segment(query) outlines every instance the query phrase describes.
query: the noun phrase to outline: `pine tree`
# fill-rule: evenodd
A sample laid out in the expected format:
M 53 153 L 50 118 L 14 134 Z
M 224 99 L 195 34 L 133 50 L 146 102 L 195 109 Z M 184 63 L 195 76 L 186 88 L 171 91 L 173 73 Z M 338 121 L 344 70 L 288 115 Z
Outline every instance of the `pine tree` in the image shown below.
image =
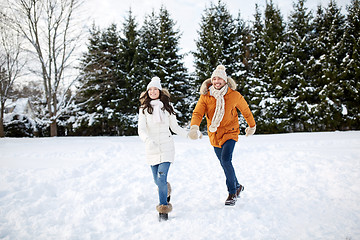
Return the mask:
M 259 126 L 259 132 L 279 132 L 284 130 L 288 116 L 284 106 L 283 99 L 286 89 L 285 82 L 283 81 L 286 77 L 285 64 L 286 49 L 285 32 L 285 26 L 279 9 L 276 8 L 271 0 L 266 6 L 264 14 L 264 24 L 261 20 L 261 15 L 256 5 L 255 23 L 252 30 L 253 42 L 251 46 L 253 50 L 252 71 L 251 75 L 252 87 L 251 92 L 253 92 L 254 102 L 257 106 L 255 109 L 256 120 L 262 122 Z
M 196 42 L 196 50 L 193 54 L 195 59 L 195 85 L 198 90 L 204 80 L 209 78 L 217 65 L 221 64 L 225 65 L 228 76 L 233 78 L 238 85 L 238 89 L 250 102 L 249 89 L 250 47 L 249 45 L 251 40 L 250 29 L 242 19 L 240 14 L 235 18 L 231 15 L 225 3 L 219 0 L 216 5 L 212 2 L 209 7 L 205 9 L 201 20 L 198 40 Z M 240 117 L 240 126 L 245 128 L 247 125 L 244 119 Z M 201 130 L 205 127 L 203 123 Z
M 200 86 L 204 80 L 210 77 L 212 72 L 216 67 L 220 63 L 224 64 L 221 51 L 222 49 L 221 43 L 221 39 L 217 39 L 216 31 L 220 31 L 220 29 L 215 26 L 215 16 L 216 12 L 215 7 L 211 1 L 211 7 L 205 9 L 201 19 L 200 28 L 198 32 L 199 38 L 196 42 L 197 51 L 193 53 L 194 57 L 195 71 L 195 77 L 196 75 L 195 84 L 196 86 Z
M 315 122 L 320 130 L 333 130 L 340 129 L 343 122 L 343 105 L 340 97 L 343 95 L 343 82 L 340 78 L 342 72 L 340 66 L 346 54 L 344 47 L 341 41 L 344 35 L 344 28 L 345 22 L 344 17 L 341 13 L 334 0 L 331 0 L 324 13 L 318 11 L 318 14 L 315 20 L 315 26 L 316 36 L 315 43 L 316 52 L 314 68 L 313 72 L 318 72 L 316 75 L 314 85 L 317 90 L 319 98 L 319 102 L 314 109 Z
M 164 74 L 163 79 L 171 94 L 171 100 L 177 112 L 177 117 L 182 126 L 189 122 L 191 112 L 189 111 L 190 99 L 189 91 L 188 91 L 192 84 L 187 74 L 187 70 L 184 65 L 183 61 L 184 55 L 180 54 L 179 42 L 181 36 L 179 30 L 175 30 L 175 23 L 172 19 L 168 11 L 162 6 L 159 13 L 160 27 L 160 32 L 161 36 L 160 41 L 161 50 L 162 54 L 160 62 L 162 67 L 165 71 L 159 71 L 159 75 Z
M 93 125 L 93 118 L 94 113 L 88 113 L 89 108 L 87 103 L 91 104 L 93 109 L 96 104 L 97 96 L 96 97 L 97 92 L 94 90 L 100 89 L 100 86 L 98 84 L 98 73 L 100 70 L 100 64 L 98 64 L 98 60 L 102 58 L 102 51 L 100 47 L 101 35 L 101 31 L 93 23 L 92 29 L 88 30 L 90 35 L 88 40 L 87 53 L 84 54 L 81 60 L 80 72 L 81 78 L 80 76 L 79 84 L 76 97 L 76 101 L 78 108 L 76 112 L 72 112 L 76 119 L 74 123 L 74 128 L 75 134 L 82 135 L 97 135 L 93 131 L 88 129 Z
M 119 61 L 120 69 L 120 76 L 124 79 L 125 85 L 121 94 L 125 97 L 121 103 L 121 107 L 120 112 L 121 120 L 119 124 L 122 130 L 122 135 L 137 135 L 137 115 L 139 104 L 139 97 L 143 87 L 143 84 L 141 80 L 141 67 L 139 63 L 139 56 L 138 49 L 140 42 L 137 22 L 130 8 L 128 15 L 123 24 L 122 33 L 120 37 L 120 56 Z
M 250 88 L 249 89 L 249 93 L 250 99 L 249 104 L 252 111 L 255 119 L 258 122 L 262 122 L 257 127 L 259 132 L 266 132 L 266 129 L 262 127 L 265 120 L 261 110 L 264 106 L 263 101 L 266 97 L 266 91 L 265 84 L 263 81 L 263 76 L 265 71 L 266 53 L 266 47 L 265 42 L 263 37 L 264 33 L 264 25 L 262 19 L 262 15 L 259 8 L 257 4 L 255 6 L 255 11 L 254 20 L 251 29 L 251 41 L 249 45 L 250 49 L 249 66 L 250 66 L 249 75 L 248 79 Z
M 324 36 L 323 32 L 328 30 L 328 29 L 324 22 L 325 17 L 324 9 L 319 5 L 316 10 L 316 14 L 311 25 L 312 33 L 310 37 L 309 45 L 311 50 L 310 59 L 308 62 L 307 67 L 306 73 L 311 77 L 309 81 L 309 85 L 311 86 L 309 94 L 307 95 L 310 103 L 310 112 L 309 127 L 313 130 L 325 130 L 321 126 L 317 111 L 318 106 L 321 101 L 319 95 L 321 88 L 324 84 L 320 81 L 322 74 L 322 68 L 320 63 L 320 59 L 327 51 L 325 47 L 324 40 Z
M 190 88 L 191 84 L 188 79 L 186 72 L 187 71 L 183 63 L 183 55 L 179 54 L 179 43 L 180 35 L 179 30 L 175 30 L 175 23 L 171 18 L 169 12 L 162 5 L 158 15 L 153 11 L 150 15 L 146 16 L 144 24 L 141 30 L 141 42 L 139 47 L 139 51 L 142 65 L 143 66 L 144 90 L 146 85 L 151 79 L 152 77 L 157 76 L 162 80 L 162 85 L 170 91 L 171 96 L 171 100 L 177 112 L 179 122 L 182 125 L 186 124 L 190 117 L 189 105 L 190 103 L 188 100 L 189 95 L 188 90 Z
M 341 64 L 341 69 L 343 73 L 341 77 L 343 81 L 343 90 L 344 92 L 342 100 L 343 107 L 344 129 L 360 129 L 360 97 L 359 93 L 360 85 L 360 0 L 352 0 L 351 4 L 348 7 L 348 13 L 346 21 L 346 32 L 343 40 L 344 44 L 344 48 L 347 51 L 346 56 L 343 60 Z
M 250 40 L 251 42 L 250 30 L 245 21 L 241 18 L 240 11 L 235 21 L 235 32 L 234 47 L 231 54 L 233 61 L 227 66 L 232 70 L 233 74 L 231 76 L 237 81 L 238 85 L 238 90 L 245 96 L 247 96 L 249 92 L 249 86 L 248 77 L 249 69 L 250 47 Z
M 197 78 L 195 82 L 199 87 L 204 80 L 210 77 L 217 65 L 222 64 L 226 67 L 227 76 L 239 77 L 241 74 L 235 54 L 241 52 L 241 46 L 237 41 L 244 36 L 236 34 L 243 30 L 243 26 L 241 22 L 236 26 L 236 22 L 229 12 L 226 5 L 220 0 L 219 0 L 216 6 L 212 2 L 210 7 L 205 9 L 200 23 L 199 38 L 196 42 L 197 51 L 193 53 L 195 59 L 194 61 L 196 69 L 195 72 Z
M 80 103 L 84 103 L 84 110 L 83 115 L 79 118 L 84 120 L 82 124 L 86 128 L 91 128 L 83 134 L 88 135 L 118 135 L 121 130 L 118 126 L 119 116 L 119 108 L 122 96 L 120 86 L 126 86 L 126 82 L 120 77 L 118 68 L 119 64 L 119 39 L 116 25 L 112 24 L 109 28 L 102 32 L 94 27 L 90 33 L 90 43 L 88 47 L 88 52 L 84 54 L 82 61 L 82 73 L 81 88 L 78 94 Z
M 234 37 L 233 43 L 234 45 L 231 50 L 233 52 L 230 54 L 232 61 L 227 66 L 228 69 L 231 69 L 232 73 L 231 76 L 237 83 L 237 89 L 244 97 L 249 104 L 253 97 L 250 94 L 250 84 L 249 75 L 250 67 L 249 63 L 250 55 L 250 43 L 251 39 L 250 30 L 245 21 L 241 18 L 240 11 L 237 17 L 234 22 L 235 26 Z M 239 120 L 240 127 L 244 130 L 247 126 L 245 119 L 241 117 Z
M 310 113 L 311 99 L 313 94 L 311 84 L 312 79 L 307 70 L 307 65 L 310 59 L 312 52 L 309 44 L 311 36 L 311 22 L 312 16 L 310 12 L 304 7 L 306 0 L 299 0 L 296 4 L 294 3 L 293 7 L 294 7 L 293 11 L 290 15 L 288 29 L 289 53 L 286 59 L 286 71 L 289 73 L 286 79 L 288 90 L 285 91 L 287 96 L 286 101 L 284 102 L 286 110 L 289 115 L 289 120 L 286 127 L 288 131 L 307 131 L 312 130 L 308 123 L 310 120 Z
M 264 78 L 269 96 L 268 100 L 271 105 L 265 111 L 265 115 L 269 124 L 268 128 L 275 132 L 283 132 L 288 123 L 289 116 L 290 114 L 286 106 L 289 89 L 286 79 L 287 74 L 286 70 L 287 40 L 285 37 L 285 25 L 279 9 L 275 7 L 272 0 L 266 5 L 265 14 L 265 23 L 264 36 L 268 51 L 265 67 L 266 72 Z
M 143 25 L 140 30 L 140 38 L 141 40 L 139 44 L 139 64 L 142 66 L 141 71 L 141 80 L 144 89 L 148 82 L 150 82 L 151 78 L 157 75 L 157 70 L 161 68 L 158 66 L 158 61 L 160 54 L 160 50 L 158 45 L 160 41 L 160 30 L 158 24 L 158 19 L 154 10 L 153 10 L 150 15 L 146 15 Z

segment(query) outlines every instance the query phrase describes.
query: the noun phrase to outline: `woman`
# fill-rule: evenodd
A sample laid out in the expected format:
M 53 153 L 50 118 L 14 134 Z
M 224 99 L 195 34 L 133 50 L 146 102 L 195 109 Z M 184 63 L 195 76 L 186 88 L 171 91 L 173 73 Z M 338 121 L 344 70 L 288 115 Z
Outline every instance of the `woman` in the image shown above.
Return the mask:
M 147 91 L 142 93 L 140 97 L 141 106 L 139 111 L 138 130 L 139 137 L 146 144 L 146 156 L 148 164 L 150 164 L 152 170 L 154 181 L 158 188 L 159 199 L 160 203 L 156 208 L 159 213 L 159 220 L 168 220 L 168 213 L 172 211 L 172 205 L 169 203 L 170 199 L 170 184 L 167 183 L 167 176 L 170 165 L 173 162 L 175 153 L 174 150 L 174 143 L 169 128 L 175 133 L 184 137 L 187 137 L 187 132 L 178 125 L 175 112 L 170 102 L 170 96 L 169 92 L 161 87 L 160 78 L 154 77 L 147 86 Z

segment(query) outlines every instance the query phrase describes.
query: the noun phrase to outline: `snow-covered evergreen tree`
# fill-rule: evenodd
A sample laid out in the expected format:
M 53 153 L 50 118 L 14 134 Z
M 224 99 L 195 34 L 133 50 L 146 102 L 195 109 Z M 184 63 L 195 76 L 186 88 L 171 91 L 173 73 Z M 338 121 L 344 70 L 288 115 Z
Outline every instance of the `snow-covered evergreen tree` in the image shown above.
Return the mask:
M 159 61 L 160 51 L 158 44 L 160 41 L 160 29 L 158 23 L 158 18 L 154 10 L 148 15 L 146 15 L 142 26 L 139 33 L 140 35 L 139 50 L 138 48 L 139 54 L 139 64 L 142 66 L 141 71 L 141 78 L 140 80 L 144 92 L 146 89 L 146 84 L 150 82 L 151 78 L 158 74 L 156 70 L 159 68 L 158 61 Z
M 135 135 L 137 127 L 137 114 L 139 107 L 139 96 L 153 76 L 158 76 L 162 79 L 163 87 L 169 89 L 181 125 L 186 125 L 191 117 L 191 112 L 198 96 L 194 94 L 204 80 L 210 77 L 212 72 L 218 64 L 225 64 L 228 73 L 238 84 L 238 89 L 247 100 L 257 122 L 257 132 L 262 133 L 360 129 L 360 99 L 359 95 L 360 83 L 360 8 L 359 0 L 352 0 L 348 8 L 348 16 L 342 15 L 334 0 L 324 7 L 318 6 L 314 16 L 305 7 L 306 0 L 296 0 L 287 22 L 283 20 L 280 11 L 271 0 L 267 1 L 263 14 L 256 4 L 254 19 L 249 26 L 241 19 L 240 12 L 236 18 L 232 16 L 223 1 L 218 0 L 205 9 L 201 19 L 194 55 L 195 72 L 189 76 L 183 62 L 184 56 L 180 54 L 179 43 L 181 35 L 169 13 L 164 6 L 146 16 L 140 28 L 130 10 L 119 31 L 115 23 L 102 30 L 94 26 L 90 31 L 88 47 L 81 60 L 79 87 L 75 103 L 68 89 L 60 89 L 65 93 L 56 97 L 57 102 L 63 104 L 56 121 L 58 135 Z M 49 109 L 44 101 L 37 99 L 33 105 L 38 118 L 36 124 L 39 136 L 49 135 Z M 21 129 L 22 125 L 14 121 L 11 129 Z M 247 124 L 240 119 L 242 128 Z M 4 76 L 0 67 L 0 78 Z
M 120 56 L 119 61 L 120 69 L 119 69 L 121 78 L 125 80 L 125 85 L 121 93 L 125 97 L 120 104 L 122 106 L 120 110 L 121 120 L 119 123 L 121 128 L 123 129 L 122 134 L 127 135 L 137 135 L 137 115 L 139 104 L 138 99 L 143 88 L 143 83 L 141 80 L 141 70 L 142 66 L 139 65 L 139 57 L 138 48 L 140 43 L 138 25 L 135 18 L 132 13 L 131 8 L 123 24 L 120 39 Z
M 345 19 L 340 10 L 337 6 L 335 1 L 331 0 L 327 8 L 323 12 L 319 6 L 314 23 L 315 25 L 315 35 L 313 47 L 315 49 L 314 58 L 311 62 L 312 64 L 310 67 L 312 71 L 314 80 L 313 85 L 316 89 L 314 93 L 319 97 L 316 105 L 313 110 L 313 118 L 318 130 L 333 130 L 340 129 L 343 122 L 343 116 L 345 113 L 342 102 L 341 97 L 344 94 L 342 85 L 344 84 L 340 76 L 342 75 L 342 70 L 340 66 L 346 54 L 342 40 L 344 36 Z
M 257 122 L 262 122 L 259 126 L 259 132 L 276 132 L 283 131 L 284 126 L 288 118 L 288 115 L 284 106 L 283 100 L 287 89 L 285 80 L 286 74 L 285 68 L 287 44 L 285 40 L 285 24 L 281 15 L 280 10 L 275 7 L 271 0 L 266 6 L 264 14 L 264 24 L 262 21 L 260 11 L 256 5 L 255 23 L 252 30 L 253 42 L 251 45 L 252 53 L 251 70 L 250 76 L 251 84 L 251 94 L 254 98 L 253 104 L 255 104 L 254 113 Z
M 254 22 L 253 20 L 250 35 L 251 33 L 250 52 L 249 63 L 250 69 L 248 75 L 249 89 L 249 93 L 250 99 L 249 104 L 254 116 L 256 121 L 262 123 L 257 126 L 259 132 L 265 131 L 261 129 L 264 121 L 264 117 L 262 113 L 262 106 L 259 105 L 266 96 L 266 91 L 265 85 L 263 81 L 263 76 L 265 71 L 266 51 L 265 52 L 266 47 L 263 36 L 264 34 L 264 24 L 262 19 L 262 15 L 259 8 L 257 4 L 255 6 Z
M 166 8 L 162 6 L 159 11 L 158 15 L 153 11 L 150 15 L 146 16 L 144 24 L 141 30 L 140 39 L 139 51 L 141 66 L 142 66 L 143 90 L 145 90 L 147 84 L 151 79 L 152 77 L 157 76 L 162 80 L 162 85 L 170 91 L 171 96 L 171 100 L 177 112 L 179 122 L 182 126 L 189 121 L 191 113 L 189 107 L 191 101 L 189 101 L 189 91 L 191 83 L 187 74 L 187 70 L 184 65 L 183 60 L 183 55 L 180 54 L 179 43 L 180 35 L 179 30 L 175 29 L 175 24 Z
M 82 70 L 81 87 L 78 93 L 78 99 L 84 107 L 84 115 L 78 118 L 84 122 L 80 124 L 89 129 L 81 134 L 90 135 L 119 135 L 122 130 L 118 128 L 119 116 L 119 109 L 124 98 L 121 87 L 126 87 L 126 82 L 121 77 L 119 73 L 119 55 L 120 51 L 119 34 L 116 25 L 112 24 L 109 28 L 102 32 L 94 27 L 91 32 L 90 42 L 88 48 L 88 52 L 84 54 L 82 61 Z
M 270 106 L 262 110 L 265 114 L 265 121 L 267 124 L 267 130 L 271 130 L 273 132 L 283 132 L 291 114 L 287 112 L 287 97 L 289 97 L 289 87 L 287 86 L 286 75 L 287 77 L 286 64 L 287 63 L 286 56 L 288 51 L 287 46 L 287 40 L 285 36 L 285 24 L 279 9 L 274 6 L 272 0 L 266 5 L 264 16 L 265 15 L 264 40 L 267 46 L 267 57 L 265 65 L 265 71 L 264 80 L 269 96 L 263 101 L 268 103 Z
M 348 7 L 348 13 L 346 21 L 346 32 L 343 41 L 343 47 L 347 51 L 346 55 L 341 64 L 341 68 L 342 72 L 341 78 L 343 82 L 343 89 L 344 93 L 342 97 L 343 111 L 344 124 L 343 129 L 360 129 L 360 96 L 359 92 L 360 86 L 360 0 L 352 0 L 351 4 Z
M 203 81 L 209 78 L 217 65 L 221 64 L 225 65 L 228 76 L 233 78 L 238 83 L 238 89 L 245 97 L 249 102 L 252 96 L 248 96 L 249 92 L 249 81 L 248 76 L 250 52 L 249 48 L 250 36 L 250 29 L 242 19 L 240 14 L 235 18 L 231 15 L 225 3 L 220 0 L 215 4 L 211 2 L 210 6 L 204 10 L 198 32 L 199 36 L 196 42 L 196 52 L 193 51 L 195 68 L 195 83 L 196 89 L 199 89 Z M 246 123 L 244 119 L 240 117 L 240 127 L 246 127 Z M 204 122 L 200 128 L 204 130 Z
M 312 79 L 307 70 L 307 65 L 312 54 L 310 42 L 312 29 L 311 26 L 312 15 L 305 6 L 306 0 L 298 0 L 298 2 L 293 4 L 293 10 L 290 15 L 288 27 L 287 40 L 289 43 L 289 52 L 286 58 L 286 64 L 287 78 L 285 79 L 286 83 L 286 97 L 283 101 L 287 112 L 289 116 L 286 126 L 286 132 L 301 131 L 311 131 L 312 129 L 311 124 L 308 122 L 311 121 L 309 112 L 311 111 L 312 104 L 311 99 L 313 94 Z
M 196 41 L 196 50 L 193 54 L 195 59 L 194 61 L 196 78 L 195 82 L 198 87 L 204 80 L 210 77 L 217 65 L 222 64 L 226 67 L 227 74 L 235 79 L 243 73 L 239 71 L 241 62 L 237 62 L 239 56 L 235 55 L 241 51 L 241 43 L 237 42 L 244 36 L 237 34 L 244 30 L 244 27 L 241 22 L 236 26 L 237 21 L 232 16 L 227 8 L 226 4 L 219 0 L 217 4 L 211 3 L 210 7 L 206 8 L 202 17 L 200 25 L 200 30 L 198 30 L 199 37 Z
M 319 93 L 323 84 L 317 79 L 321 79 L 322 73 L 322 67 L 320 62 L 320 58 L 327 52 L 324 42 L 324 36 L 323 32 L 327 31 L 327 27 L 324 22 L 325 19 L 324 14 L 324 8 L 319 5 L 317 8 L 315 15 L 311 25 L 312 31 L 311 38 L 308 44 L 310 45 L 311 51 L 310 58 L 308 62 L 306 71 L 311 77 L 309 84 L 311 85 L 310 93 L 308 96 L 311 103 L 309 106 L 310 110 L 310 116 L 309 123 L 314 130 L 323 129 L 318 119 L 318 115 L 317 108 L 321 101 Z
M 238 84 L 238 90 L 245 96 L 247 96 L 249 92 L 249 84 L 248 80 L 249 66 L 250 51 L 249 46 L 251 39 L 249 26 L 247 24 L 241 17 L 240 11 L 235 21 L 235 36 L 234 43 L 235 45 L 231 54 L 232 62 L 229 63 L 228 68 L 232 70 L 231 77 L 235 79 Z
M 246 23 L 241 17 L 240 11 L 237 17 L 234 21 L 235 27 L 235 37 L 233 41 L 234 46 L 229 50 L 232 50 L 230 60 L 233 60 L 226 66 L 232 71 L 231 77 L 238 83 L 237 89 L 244 97 L 248 103 L 253 100 L 249 90 L 250 88 L 249 73 L 250 67 L 249 63 L 250 55 L 250 42 L 251 40 L 250 29 Z M 239 120 L 240 128 L 244 129 L 248 126 L 244 118 L 240 117 Z
M 163 78 L 165 83 L 171 94 L 171 100 L 177 112 L 179 122 L 183 125 L 187 124 L 190 119 L 191 113 L 189 107 L 191 100 L 191 96 L 189 91 L 191 84 L 189 76 L 188 78 L 187 70 L 184 65 L 183 60 L 184 56 L 180 52 L 179 43 L 181 35 L 179 30 L 175 28 L 175 22 L 171 18 L 169 13 L 164 6 L 162 6 L 159 13 L 160 29 L 161 38 L 160 39 L 160 46 L 162 54 L 160 59 L 160 63 L 163 69 L 159 69 L 159 75 L 162 80 Z

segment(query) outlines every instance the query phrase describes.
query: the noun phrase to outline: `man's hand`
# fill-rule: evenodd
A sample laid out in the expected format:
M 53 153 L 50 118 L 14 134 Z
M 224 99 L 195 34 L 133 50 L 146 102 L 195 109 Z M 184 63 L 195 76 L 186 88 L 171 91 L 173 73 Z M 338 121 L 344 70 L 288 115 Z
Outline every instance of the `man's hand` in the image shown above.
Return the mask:
M 190 130 L 188 134 L 188 136 L 190 139 L 195 140 L 202 137 L 202 135 L 200 131 L 199 130 L 199 126 L 195 125 L 192 125 L 190 128 Z
M 244 136 L 250 136 L 254 134 L 256 130 L 256 126 L 252 127 L 247 127 L 245 130 L 246 135 Z

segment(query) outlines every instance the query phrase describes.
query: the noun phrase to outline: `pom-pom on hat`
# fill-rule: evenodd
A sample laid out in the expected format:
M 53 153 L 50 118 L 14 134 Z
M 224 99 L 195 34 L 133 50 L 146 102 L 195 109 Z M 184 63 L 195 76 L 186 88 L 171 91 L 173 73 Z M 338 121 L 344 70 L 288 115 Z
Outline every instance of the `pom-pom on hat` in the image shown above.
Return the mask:
M 225 71 L 226 67 L 225 69 L 225 66 L 221 65 L 218 65 L 214 71 L 211 76 L 211 83 L 213 79 L 213 77 L 218 77 L 222 78 L 226 83 L 227 81 L 227 75 Z
M 162 90 L 161 82 L 159 81 L 161 81 L 159 77 L 153 77 L 150 82 L 147 86 L 147 90 L 149 90 L 149 88 L 154 87 L 159 88 L 157 89 Z

